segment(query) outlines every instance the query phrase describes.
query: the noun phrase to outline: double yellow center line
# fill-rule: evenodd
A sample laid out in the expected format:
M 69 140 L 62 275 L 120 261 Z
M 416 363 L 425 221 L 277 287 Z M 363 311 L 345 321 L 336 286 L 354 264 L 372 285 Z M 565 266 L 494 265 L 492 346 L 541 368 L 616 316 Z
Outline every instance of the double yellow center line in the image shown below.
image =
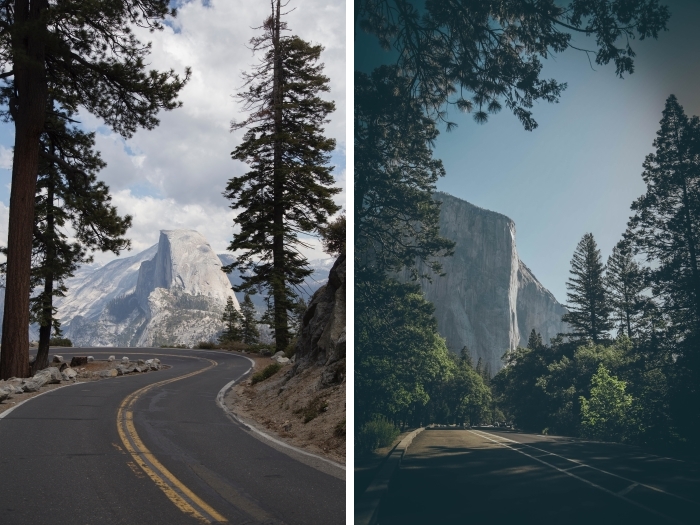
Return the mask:
M 132 393 L 123 400 L 119 408 L 117 418 L 117 426 L 119 435 L 126 450 L 132 457 L 135 462 L 146 474 L 182 512 L 196 519 L 202 523 L 227 522 L 227 519 L 202 500 L 165 468 L 147 448 L 137 434 L 133 421 L 133 405 L 140 396 L 152 389 L 202 373 L 218 365 L 217 362 L 209 359 L 192 357 L 195 359 L 203 359 L 212 363 L 207 367 L 185 375 L 151 384 Z

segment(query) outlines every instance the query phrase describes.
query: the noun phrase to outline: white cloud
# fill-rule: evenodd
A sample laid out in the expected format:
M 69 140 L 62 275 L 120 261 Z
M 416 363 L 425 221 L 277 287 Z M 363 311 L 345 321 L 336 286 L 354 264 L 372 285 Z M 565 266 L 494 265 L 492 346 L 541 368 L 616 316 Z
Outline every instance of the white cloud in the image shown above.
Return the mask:
M 12 148 L 7 148 L 1 145 L 0 146 L 0 169 L 11 170 L 13 162 L 13 152 Z
M 79 115 L 84 127 L 97 132 L 95 145 L 108 165 L 99 176 L 109 185 L 120 213 L 133 215 L 133 226 L 127 236 L 133 240 L 133 250 L 141 250 L 157 242 L 159 229 L 189 228 L 198 230 L 207 238 L 218 253 L 223 252 L 232 238 L 234 213 L 222 193 L 229 179 L 245 170 L 244 165 L 230 158 L 230 153 L 242 139 L 243 131 L 229 133 L 231 120 L 245 118 L 234 96 L 242 83 L 241 74 L 258 60 L 246 46 L 268 14 L 270 3 L 245 0 L 212 0 L 205 5 L 200 0 L 180 4 L 173 26 L 152 34 L 144 31 L 136 31 L 140 39 L 152 42 L 152 53 L 149 59 L 150 67 L 160 70 L 173 69 L 181 74 L 187 65 L 192 68 L 191 80 L 181 93 L 182 108 L 159 114 L 161 123 L 155 130 L 139 130 L 132 139 L 126 140 L 107 129 L 100 120 L 87 113 Z M 327 127 L 327 134 L 337 140 L 339 158 L 345 158 L 345 80 L 345 2 L 340 0 L 292 0 L 287 9 L 294 9 L 286 18 L 292 33 L 312 42 L 324 45 L 325 74 L 331 79 L 331 92 L 328 96 L 336 102 L 336 108 Z M 344 205 L 345 183 L 344 165 L 334 170 L 342 192 L 335 201 Z M 0 147 L 0 168 L 5 167 L 5 158 L 11 159 L 11 143 Z M 306 250 L 311 258 L 325 257 L 314 241 L 315 250 Z M 107 254 L 96 254 L 96 260 L 104 262 L 114 256 Z
M 132 253 L 137 253 L 157 243 L 160 229 L 193 229 L 198 231 L 208 239 L 214 250 L 218 253 L 224 252 L 233 234 L 233 211 L 224 206 L 218 207 L 208 206 L 195 203 L 183 204 L 171 198 L 159 198 L 148 196 L 135 196 L 128 190 L 121 190 L 113 193 L 113 204 L 117 206 L 120 214 L 133 216 L 132 227 L 127 234 L 132 242 Z M 98 260 L 110 260 L 110 256 L 99 256 Z
M 225 206 L 216 206 L 196 204 L 182 204 L 171 198 L 160 198 L 149 196 L 135 196 L 128 190 L 120 190 L 113 193 L 113 202 L 121 215 L 132 215 L 132 225 L 127 236 L 132 242 L 131 251 L 122 253 L 121 256 L 128 256 L 144 250 L 158 242 L 160 230 L 181 229 L 195 229 L 206 237 L 216 253 L 225 253 L 233 236 L 235 212 Z M 311 247 L 301 247 L 300 252 L 309 259 L 326 258 L 319 240 L 314 238 L 304 238 L 304 242 Z M 115 258 L 112 254 L 94 253 L 95 262 L 103 264 Z M 4 234 L 6 239 L 7 208 L 0 202 L 0 221 L 4 220 L 5 230 L 0 229 L 0 235 Z

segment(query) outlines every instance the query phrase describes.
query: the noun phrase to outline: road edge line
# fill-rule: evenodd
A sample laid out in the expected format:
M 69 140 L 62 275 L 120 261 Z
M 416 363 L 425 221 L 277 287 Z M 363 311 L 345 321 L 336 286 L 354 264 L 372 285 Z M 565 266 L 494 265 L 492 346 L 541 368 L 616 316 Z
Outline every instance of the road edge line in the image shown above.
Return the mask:
M 553 469 L 573 478 L 634 506 L 663 518 L 674 523 L 683 523 L 673 517 L 665 515 L 661 512 L 646 506 L 638 502 L 618 493 L 608 489 L 598 484 L 570 472 L 545 461 L 536 456 L 527 453 L 504 442 L 491 438 L 488 433 L 481 431 L 467 430 L 480 437 L 519 453 Z M 516 441 L 516 443 L 523 445 L 525 444 Z M 588 465 L 584 464 L 583 465 L 588 467 Z
M 0 414 L 0 420 L 4 418 L 8 415 L 13 411 L 24 404 L 45 394 L 47 394 L 62 388 L 73 386 L 77 384 L 84 384 L 79 382 L 74 383 L 66 384 L 53 389 L 38 393 L 37 395 L 30 398 L 24 400 L 15 405 L 15 406 L 8 409 L 1 413 Z
M 246 358 L 252 363 L 251 367 L 237 378 L 224 385 L 218 393 L 216 397 L 216 401 L 220 408 L 228 415 L 233 418 L 236 422 L 267 440 L 285 448 L 292 450 L 297 453 L 317 459 L 329 464 L 334 467 L 339 468 L 346 472 L 346 466 L 323 457 L 309 452 L 289 444 L 274 437 L 258 429 L 252 425 L 245 422 L 234 412 L 226 406 L 223 400 L 225 395 L 233 386 L 250 372 L 255 364 L 253 360 L 245 356 L 239 356 Z
M 504 436 L 499 435 L 497 436 L 507 441 L 533 449 L 542 452 L 553 455 L 579 465 L 625 481 L 631 483 L 638 485 L 658 493 L 675 498 L 698 507 L 699 503 L 684 497 L 657 487 L 638 481 L 626 477 L 583 462 L 583 460 L 568 458 L 559 454 L 542 449 L 530 444 L 517 441 Z M 607 442 L 586 441 L 589 443 L 605 443 Z M 489 433 L 487 431 L 479 430 L 475 432 Z M 618 443 L 606 443 L 617 445 Z
M 420 427 L 412 432 L 401 440 L 397 446 L 392 450 L 377 474 L 355 505 L 354 510 L 354 525 L 374 525 L 377 523 L 381 501 L 388 491 L 391 480 L 395 472 L 399 466 L 408 448 L 416 436 L 422 432 L 427 427 Z

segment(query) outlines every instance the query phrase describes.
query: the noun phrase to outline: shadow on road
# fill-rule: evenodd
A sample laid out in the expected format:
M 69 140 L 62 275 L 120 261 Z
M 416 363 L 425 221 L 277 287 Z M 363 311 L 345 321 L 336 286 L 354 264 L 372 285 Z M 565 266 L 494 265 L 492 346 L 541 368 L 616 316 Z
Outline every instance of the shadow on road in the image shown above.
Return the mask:
M 648 484 L 659 484 L 664 490 L 700 502 L 700 475 L 695 468 L 680 462 L 674 463 L 643 454 L 631 447 L 601 443 L 586 443 L 565 438 L 561 439 L 504 432 L 480 433 L 440 429 L 420 434 L 410 448 L 392 482 L 390 490 L 381 507 L 379 523 L 383 525 L 423 523 L 476 523 L 482 521 L 493 523 L 561 523 L 574 524 L 673 523 L 669 516 L 680 522 L 695 523 L 700 506 L 630 482 L 622 477 Z M 517 437 L 525 443 L 507 443 L 510 448 L 494 443 L 486 437 L 498 441 Z

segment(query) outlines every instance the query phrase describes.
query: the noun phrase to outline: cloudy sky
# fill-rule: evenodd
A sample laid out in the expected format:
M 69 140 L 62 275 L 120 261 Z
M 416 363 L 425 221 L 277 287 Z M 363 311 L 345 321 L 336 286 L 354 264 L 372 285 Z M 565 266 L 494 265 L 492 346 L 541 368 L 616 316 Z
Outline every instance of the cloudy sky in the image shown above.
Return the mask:
M 195 229 L 206 236 L 217 254 L 224 252 L 232 237 L 234 212 L 222 195 L 228 179 L 245 171 L 245 165 L 230 158 L 230 153 L 240 142 L 244 131 L 229 133 L 231 120 L 245 118 L 234 96 L 242 84 L 241 74 L 258 60 L 246 46 L 269 13 L 269 2 L 242 0 L 179 0 L 178 15 L 164 31 L 153 34 L 142 33 L 142 39 L 152 41 L 151 67 L 160 70 L 172 68 L 181 74 L 187 65 L 192 68 L 191 80 L 181 93 L 183 107 L 160 115 L 161 124 L 156 130 L 139 132 L 126 142 L 89 113 L 81 114 L 80 119 L 85 128 L 97 132 L 96 145 L 108 165 L 101 173 L 101 177 L 109 186 L 119 213 L 133 215 L 133 226 L 128 234 L 135 253 L 157 243 L 159 230 L 180 228 Z M 345 92 L 345 2 L 341 0 L 291 0 L 288 9 L 294 9 L 286 18 L 291 32 L 310 42 L 324 45 L 325 74 L 331 79 L 331 93 L 326 96 L 336 102 L 336 109 L 325 132 L 337 140 L 337 148 L 332 157 L 337 183 L 344 191 L 335 198 L 338 204 L 345 205 Z M 13 139 L 13 127 L 4 123 L 0 128 L 0 243 L 6 240 Z M 312 259 L 327 257 L 316 248 L 305 253 Z M 103 263 L 113 258 L 113 254 L 96 254 L 96 260 Z

